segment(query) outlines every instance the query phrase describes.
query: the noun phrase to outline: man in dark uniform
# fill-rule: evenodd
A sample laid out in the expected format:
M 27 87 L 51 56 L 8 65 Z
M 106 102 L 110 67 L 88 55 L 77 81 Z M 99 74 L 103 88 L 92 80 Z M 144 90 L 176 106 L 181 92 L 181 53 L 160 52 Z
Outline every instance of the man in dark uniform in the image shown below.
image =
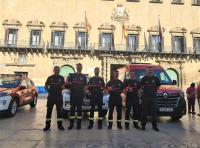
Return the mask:
M 46 131 L 50 129 L 51 123 L 51 117 L 54 104 L 55 106 L 56 104 L 57 116 L 57 121 L 58 127 L 60 130 L 64 130 L 64 128 L 62 124 L 62 116 L 61 114 L 63 103 L 62 89 L 64 89 L 64 83 L 65 83 L 64 79 L 65 78 L 60 75 L 59 76 L 60 70 L 59 66 L 55 66 L 54 69 L 54 74 L 48 77 L 45 84 L 45 88 L 48 92 L 47 103 L 47 110 L 46 121 L 46 125 L 44 129 L 42 130 Z
M 130 113 L 132 107 L 133 115 L 133 123 L 135 128 L 137 129 L 141 128 L 138 126 L 139 112 L 139 102 L 138 91 L 140 87 L 140 83 L 135 79 L 135 74 L 136 73 L 132 72 L 130 74 L 130 79 L 125 82 L 124 87 L 125 85 L 126 99 L 126 105 L 125 122 L 125 129 L 129 129 L 130 117 Z
M 100 70 L 97 66 L 94 70 L 95 76 L 90 79 L 88 83 L 88 89 L 91 95 L 90 97 L 91 99 L 91 107 L 90 111 L 89 124 L 88 129 L 91 129 L 93 127 L 94 121 L 94 111 L 96 104 L 98 108 L 98 128 L 101 129 L 102 129 L 102 122 L 103 118 L 102 113 L 103 95 L 103 92 L 105 85 L 103 78 L 102 78 L 99 76 Z
M 70 106 L 71 104 L 70 113 L 70 127 L 69 125 L 68 129 L 72 129 L 74 125 L 75 114 L 76 108 L 77 110 L 77 129 L 81 129 L 82 110 L 82 105 L 84 97 L 86 87 L 87 83 L 87 78 L 84 74 L 80 73 L 82 72 L 82 64 L 80 63 L 76 64 L 77 72 L 73 74 L 72 74 L 68 77 L 67 84 L 69 85 L 70 93 Z
M 123 90 L 123 85 L 122 81 L 121 81 L 117 78 L 119 77 L 119 73 L 118 71 L 114 71 L 113 79 L 108 82 L 106 86 L 109 93 L 110 93 L 109 104 L 109 108 L 108 125 L 108 129 L 112 129 L 113 119 L 113 112 L 116 105 L 117 115 L 117 125 L 118 129 L 122 129 L 121 123 L 122 113 L 122 101 L 121 94 Z
M 153 75 L 153 71 L 152 67 L 148 67 L 146 71 L 147 75 L 142 78 L 141 81 L 141 86 L 143 90 L 142 101 L 142 113 L 141 122 L 142 130 L 145 130 L 145 128 L 147 120 L 147 116 L 150 115 L 152 118 L 152 124 L 153 128 L 155 131 L 159 131 L 158 127 L 157 127 L 156 110 L 157 112 L 156 102 L 155 102 L 157 90 L 158 89 L 160 85 L 160 81 L 159 78 L 158 78 Z

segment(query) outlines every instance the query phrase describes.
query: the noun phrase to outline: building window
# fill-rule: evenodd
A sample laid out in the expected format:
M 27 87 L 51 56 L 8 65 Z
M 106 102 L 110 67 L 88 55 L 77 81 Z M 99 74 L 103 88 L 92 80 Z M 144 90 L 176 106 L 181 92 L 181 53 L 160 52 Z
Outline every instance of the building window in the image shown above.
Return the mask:
M 64 40 L 65 32 L 63 31 L 54 31 L 52 32 L 51 43 L 51 47 L 56 48 L 64 48 Z
M 162 47 L 161 44 L 162 46 L 161 42 L 160 37 L 159 35 L 151 35 L 150 38 L 150 51 L 153 52 L 158 52 L 162 51 Z
M 6 34 L 6 36 L 5 41 L 6 45 L 11 46 L 16 46 L 17 44 L 17 38 L 18 30 L 16 29 L 7 29 Z
M 192 0 L 192 5 L 200 5 L 200 0 Z
M 200 54 L 200 37 L 195 37 L 193 40 L 194 44 L 193 42 L 194 47 L 193 47 L 195 51 L 195 53 Z
M 182 0 L 172 0 L 172 4 L 184 4 L 184 1 Z
M 185 43 L 186 45 L 185 37 L 183 36 L 175 36 L 173 37 L 172 37 L 173 51 L 175 53 L 184 53 L 186 48 L 186 47 Z
M 101 33 L 100 42 L 100 48 L 104 50 L 112 50 L 114 47 L 114 40 L 113 33 Z
M 128 35 L 127 46 L 127 50 L 134 50 L 135 51 L 138 47 L 138 43 L 139 45 L 138 40 L 138 35 L 134 34 L 130 34 Z
M 25 53 L 19 53 L 18 64 L 23 65 L 27 64 L 27 54 Z
M 77 38 L 76 41 L 76 48 L 81 49 L 87 49 L 88 45 L 88 33 L 86 32 L 77 32 L 76 37 Z
M 33 47 L 39 47 L 41 44 L 41 30 L 31 30 L 30 39 L 30 46 Z
M 150 0 L 150 3 L 162 3 L 164 1 L 160 0 Z

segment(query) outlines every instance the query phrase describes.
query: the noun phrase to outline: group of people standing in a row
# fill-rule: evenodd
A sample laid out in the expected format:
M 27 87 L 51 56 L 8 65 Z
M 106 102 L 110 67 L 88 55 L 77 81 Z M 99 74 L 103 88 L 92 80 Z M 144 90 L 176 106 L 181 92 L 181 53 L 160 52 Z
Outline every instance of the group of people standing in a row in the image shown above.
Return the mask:
M 123 83 L 122 81 L 118 79 L 119 75 L 118 71 L 113 71 L 113 79 L 106 84 L 103 79 L 99 76 L 100 70 L 97 66 L 94 70 L 95 75 L 87 83 L 87 78 L 82 72 L 82 64 L 78 63 L 76 66 L 77 72 L 73 74 L 70 74 L 66 81 L 65 81 L 63 77 L 59 75 L 60 69 L 57 65 L 54 68 L 54 74 L 48 78 L 45 84 L 45 88 L 48 92 L 46 124 L 45 128 L 42 130 L 46 131 L 50 129 L 51 125 L 51 116 L 54 104 L 56 105 L 57 113 L 57 121 L 59 130 L 64 130 L 62 123 L 62 109 L 63 101 L 62 90 L 66 88 L 70 90 L 70 106 L 71 104 L 70 113 L 70 124 L 68 128 L 69 130 L 74 128 L 75 112 L 77 110 L 77 124 L 76 128 L 81 129 L 82 110 L 82 106 L 83 100 L 85 93 L 89 93 L 91 106 L 89 118 L 89 122 L 88 129 L 92 129 L 94 122 L 94 110 L 96 105 L 98 108 L 98 128 L 102 130 L 103 110 L 102 112 L 103 96 L 105 90 L 110 94 L 109 101 L 108 128 L 108 129 L 112 129 L 113 121 L 113 113 L 115 106 L 117 111 L 117 125 L 118 129 L 122 129 L 122 101 L 121 94 L 122 92 L 126 94 L 126 102 L 125 125 L 125 129 L 129 129 L 130 119 L 130 112 L 132 107 L 133 113 L 133 123 L 135 128 L 145 130 L 148 115 L 152 116 L 152 126 L 155 131 L 159 131 L 157 126 L 156 115 L 156 110 L 155 99 L 157 90 L 160 85 L 160 81 L 157 77 L 153 76 L 153 71 L 152 67 L 148 67 L 146 72 L 146 76 L 143 77 L 140 82 L 136 80 L 135 73 L 133 72 L 130 73 L 130 78 Z M 139 91 L 142 95 L 141 102 L 139 98 Z M 138 123 L 141 119 L 141 128 Z M 141 110 L 139 112 L 140 104 L 141 103 Z
M 195 83 L 191 83 L 190 87 L 188 87 L 186 91 L 188 102 L 188 114 L 192 114 L 194 115 L 196 114 L 195 109 L 195 105 L 196 99 L 197 99 L 199 107 L 199 114 L 198 112 L 197 116 L 200 116 L 200 84 L 196 87 L 195 88 Z

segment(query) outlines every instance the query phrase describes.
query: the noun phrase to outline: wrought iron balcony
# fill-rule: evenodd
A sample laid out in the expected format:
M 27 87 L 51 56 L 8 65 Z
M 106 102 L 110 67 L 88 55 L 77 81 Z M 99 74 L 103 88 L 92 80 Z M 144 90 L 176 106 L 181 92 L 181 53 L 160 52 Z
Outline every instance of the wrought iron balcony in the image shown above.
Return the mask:
M 44 41 L 36 42 L 30 42 L 30 40 L 0 40 L 0 47 L 9 48 L 24 48 L 28 49 L 26 48 L 35 49 L 44 49 L 45 47 L 45 43 Z

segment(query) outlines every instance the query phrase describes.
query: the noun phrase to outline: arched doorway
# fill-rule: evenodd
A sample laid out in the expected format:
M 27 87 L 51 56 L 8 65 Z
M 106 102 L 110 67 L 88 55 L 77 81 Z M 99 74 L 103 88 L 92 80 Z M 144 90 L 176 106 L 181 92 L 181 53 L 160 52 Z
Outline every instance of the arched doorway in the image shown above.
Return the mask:
M 73 67 L 69 65 L 63 65 L 62 67 L 61 65 L 60 72 L 60 76 L 61 74 L 64 78 L 68 78 L 67 77 L 70 73 L 74 73 L 75 71 Z
M 179 85 L 179 77 L 178 73 L 175 69 L 171 68 L 168 68 L 166 71 L 169 76 L 172 80 L 176 80 L 178 87 Z

